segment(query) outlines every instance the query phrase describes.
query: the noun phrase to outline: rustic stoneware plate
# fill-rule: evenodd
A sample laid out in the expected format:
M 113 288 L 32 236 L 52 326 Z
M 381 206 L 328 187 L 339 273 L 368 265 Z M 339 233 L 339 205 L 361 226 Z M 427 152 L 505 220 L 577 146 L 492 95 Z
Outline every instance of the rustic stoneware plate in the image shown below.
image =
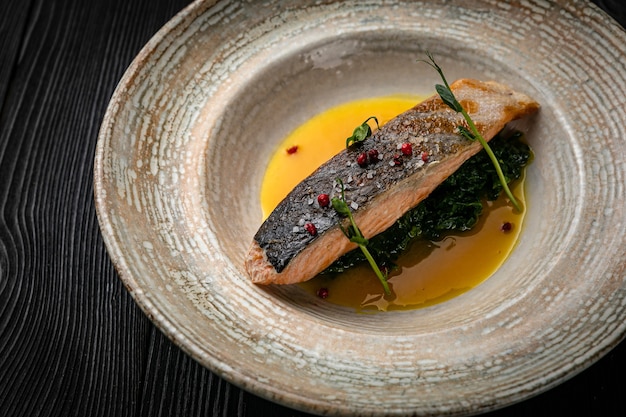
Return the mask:
M 595 6 L 578 1 L 419 1 L 265 1 L 262 5 L 242 1 L 195 2 L 170 21 L 144 48 L 128 70 L 112 98 L 101 129 L 95 162 L 95 198 L 103 237 L 121 279 L 148 316 L 188 354 L 229 381 L 268 399 L 313 413 L 337 415 L 473 414 L 497 408 L 542 392 L 583 370 L 617 344 L 626 333 L 625 221 L 624 190 L 625 180 L 626 34 Z M 536 98 L 543 105 L 539 115 L 521 125 L 537 155 L 528 172 L 528 215 L 520 242 L 506 263 L 482 285 L 447 302 L 419 310 L 365 315 L 318 300 L 297 287 L 257 287 L 248 281 L 242 263 L 253 235 L 261 221 L 260 182 L 270 155 L 284 136 L 306 119 L 333 105 L 357 98 L 401 92 L 431 94 L 438 74 L 421 62 L 426 50 L 434 53 L 450 79 L 468 76 L 502 81 Z

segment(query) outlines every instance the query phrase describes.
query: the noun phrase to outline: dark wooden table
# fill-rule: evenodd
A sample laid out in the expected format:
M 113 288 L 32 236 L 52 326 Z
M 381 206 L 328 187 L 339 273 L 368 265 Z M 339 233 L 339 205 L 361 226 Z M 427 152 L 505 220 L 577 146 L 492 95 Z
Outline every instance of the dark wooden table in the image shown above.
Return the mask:
M 160 27 L 187 4 L 188 0 L 0 0 L 0 416 L 301 416 L 306 415 L 269 402 L 236 388 L 197 364 L 161 334 L 135 304 L 117 276 L 103 245 L 94 209 L 92 178 L 93 159 L 99 126 L 116 83 L 139 50 Z M 488 415 L 494 416 L 563 415 L 605 416 L 626 416 L 626 341 L 585 371 L 546 393 Z M 624 26 L 626 8 L 621 0 L 597 1 Z

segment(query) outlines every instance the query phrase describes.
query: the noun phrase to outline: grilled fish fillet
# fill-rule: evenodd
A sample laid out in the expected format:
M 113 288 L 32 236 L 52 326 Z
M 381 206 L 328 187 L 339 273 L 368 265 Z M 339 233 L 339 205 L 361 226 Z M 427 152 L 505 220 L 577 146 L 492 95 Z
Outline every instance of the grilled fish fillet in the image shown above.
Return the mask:
M 458 133 L 458 125 L 465 125 L 462 116 L 446 106 L 438 96 L 433 96 L 391 120 L 363 142 L 345 149 L 325 163 L 293 189 L 262 224 L 254 237 L 245 265 L 252 282 L 259 284 L 291 284 L 309 280 L 329 266 L 340 256 L 357 247 L 344 236 L 339 226 L 341 219 L 331 206 L 319 207 L 317 195 L 328 194 L 330 198 L 342 196 L 338 178 L 344 183 L 346 203 L 351 207 L 356 223 L 366 238 L 370 238 L 390 227 L 396 220 L 419 203 L 469 158 L 482 149 L 480 142 L 467 140 Z M 468 113 L 485 139 L 490 141 L 508 122 L 536 112 L 540 105 L 529 97 L 499 83 L 464 79 L 457 81 L 450 86 L 457 99 Z M 356 163 L 357 155 L 373 149 L 378 152 L 378 160 L 364 167 Z M 407 156 L 399 148 L 406 143 L 411 143 L 412 153 Z M 316 233 L 312 234 L 308 223 L 315 225 Z

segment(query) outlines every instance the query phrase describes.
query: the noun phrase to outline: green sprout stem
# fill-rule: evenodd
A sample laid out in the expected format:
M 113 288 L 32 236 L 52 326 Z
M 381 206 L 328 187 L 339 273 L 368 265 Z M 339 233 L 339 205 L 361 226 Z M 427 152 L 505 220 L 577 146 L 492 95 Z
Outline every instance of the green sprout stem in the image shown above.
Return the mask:
M 347 231 L 340 223 L 340 227 L 345 236 L 352 242 L 357 244 L 369 263 L 382 285 L 386 295 L 390 295 L 391 291 L 388 284 L 386 274 L 383 274 L 375 260 L 367 248 L 368 242 L 358 227 L 350 210 L 346 202 L 345 198 L 343 182 L 339 179 L 336 180 L 341 186 L 341 198 L 332 198 L 332 205 L 338 214 L 348 217 L 351 224 Z
M 375 260 L 367 248 L 368 239 L 365 239 L 357 225 L 351 212 L 348 210 L 347 214 L 352 226 L 352 230 L 353 230 L 356 236 L 350 238 L 349 234 L 344 231 L 344 234 L 353 242 L 357 244 L 368 261 L 371 267 L 380 281 L 383 287 L 384 291 L 386 295 L 390 295 L 391 293 L 387 280 L 386 274 L 383 274 Z
M 505 192 L 513 205 L 518 211 L 522 211 L 522 210 L 520 205 L 514 196 L 507 183 L 506 179 L 499 163 L 496 157 L 488 143 L 479 132 L 473 121 L 464 108 L 461 112 L 473 134 L 483 147 L 488 155 L 494 166 L 501 184 Z
M 391 293 L 385 274 L 382 273 L 373 257 L 370 253 L 366 246 L 359 244 L 359 246 L 364 255 L 367 259 L 370 265 L 383 286 L 384 291 L 386 295 L 390 295 Z
M 438 72 L 444 84 L 435 86 L 438 93 L 443 102 L 453 110 L 461 113 L 468 125 L 475 139 L 477 139 L 485 150 L 493 164 L 501 184 L 504 190 L 514 207 L 521 212 L 521 207 L 508 186 L 507 182 L 500 165 L 490 146 L 484 138 L 479 132 L 473 121 L 467 112 L 458 101 L 454 95 L 443 73 L 443 71 L 435 61 L 431 53 L 426 53 L 430 61 L 421 61 L 428 64 Z M 459 130 L 463 127 L 459 125 Z

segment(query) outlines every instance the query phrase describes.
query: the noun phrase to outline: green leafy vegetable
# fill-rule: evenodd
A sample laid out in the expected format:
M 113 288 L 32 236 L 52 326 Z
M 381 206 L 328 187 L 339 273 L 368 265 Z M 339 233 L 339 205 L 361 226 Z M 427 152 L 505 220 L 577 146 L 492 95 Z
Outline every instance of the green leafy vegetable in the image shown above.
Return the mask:
M 497 158 L 496 158 L 487 142 L 478 131 L 473 121 L 454 95 L 443 73 L 443 71 L 435 61 L 431 54 L 427 53 L 430 62 L 424 61 L 438 72 L 444 84 L 445 85 L 438 84 L 435 86 L 436 90 L 444 103 L 458 113 L 461 113 L 469 127 L 469 130 L 462 126 L 458 126 L 460 133 L 464 136 L 472 140 L 477 139 L 481 144 L 489 156 L 495 168 L 503 188 L 513 205 L 517 210 L 521 211 L 521 207 L 513 195 L 509 188 Z
M 377 128 L 379 127 L 377 117 L 372 116 L 367 119 L 360 125 L 355 128 L 352 135 L 346 139 L 346 148 L 355 143 L 363 142 L 367 138 L 372 135 L 372 130 L 368 123 L 372 119 L 376 122 Z
M 368 239 L 365 238 L 357 225 L 345 200 L 344 187 L 341 179 L 336 179 L 341 186 L 341 198 L 334 197 L 331 201 L 333 208 L 341 215 L 348 218 L 351 224 L 346 228 L 340 223 L 340 227 L 345 236 L 352 242 L 357 244 L 361 250 L 362 254 L 369 263 L 382 285 L 384 290 L 385 294 L 389 295 L 391 292 L 387 282 L 387 278 L 386 274 L 383 274 L 367 247 L 369 243 Z
M 439 72 L 446 86 L 438 84 L 435 86 L 436 90 L 444 103 L 457 112 L 462 112 L 463 110 L 461 104 L 457 101 L 450 88 L 439 67 L 432 61 L 434 66 Z M 429 54 L 430 59 L 432 59 Z
M 476 140 L 476 138 L 472 132 L 465 127 L 460 125 L 456 127 L 459 129 L 459 133 L 469 140 L 474 141 Z
M 421 203 L 402 217 L 386 231 L 370 239 L 367 245 L 370 254 L 378 261 L 378 265 L 391 267 L 400 255 L 417 239 L 440 240 L 448 233 L 469 230 L 474 226 L 482 212 L 484 199 L 495 200 L 503 190 L 498 173 L 484 150 L 467 161 Z M 503 174 L 507 183 L 520 177 L 531 156 L 530 148 L 524 143 L 520 132 L 506 133 L 502 132 L 491 141 L 492 151 L 500 163 Z M 355 250 L 343 256 L 323 272 L 325 273 L 338 273 L 367 260 L 360 252 Z

